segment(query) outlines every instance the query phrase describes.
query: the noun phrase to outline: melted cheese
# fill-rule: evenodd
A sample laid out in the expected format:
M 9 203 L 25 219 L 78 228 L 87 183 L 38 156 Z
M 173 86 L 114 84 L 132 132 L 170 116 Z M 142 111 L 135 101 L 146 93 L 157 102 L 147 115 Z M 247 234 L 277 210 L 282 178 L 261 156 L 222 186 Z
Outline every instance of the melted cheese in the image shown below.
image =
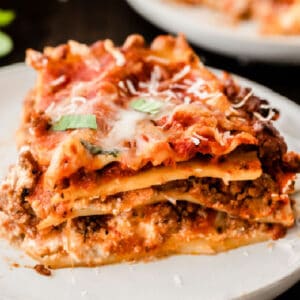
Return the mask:
M 31 57 L 30 63 L 39 71 L 39 80 L 36 87 L 33 101 L 35 112 L 44 111 L 53 123 L 65 114 L 94 114 L 97 118 L 98 130 L 88 130 L 84 129 L 61 132 L 45 131 L 42 136 L 31 135 L 26 137 L 26 132 L 34 132 L 34 128 L 24 129 L 24 140 L 28 141 L 34 156 L 46 172 L 47 188 L 52 188 L 62 180 L 77 172 L 81 168 L 87 171 L 100 169 L 113 160 L 112 156 L 104 159 L 101 155 L 92 156 L 80 146 L 80 140 L 85 140 L 107 151 L 120 150 L 114 161 L 120 162 L 129 169 L 140 170 L 148 162 L 155 166 L 167 163 L 184 161 L 194 157 L 197 152 L 219 156 L 226 155 L 241 144 L 257 144 L 257 139 L 253 133 L 251 123 L 241 115 L 241 120 L 229 118 L 233 113 L 232 104 L 223 92 L 222 83 L 200 63 L 182 37 L 176 38 L 158 38 L 149 49 L 141 45 L 141 37 L 129 37 L 130 42 L 119 48 L 114 46 L 111 40 L 105 40 L 91 47 L 72 42 L 67 45 L 46 50 L 45 56 L 38 56 L 33 52 L 28 52 Z M 155 100 L 162 103 L 162 107 L 153 115 L 132 110 L 130 105 L 133 100 L 141 97 L 147 101 Z M 169 64 L 157 64 L 146 60 L 152 56 L 168 59 Z M 39 64 L 41 59 L 48 58 L 49 68 Z M 99 68 L 94 69 L 88 62 L 96 61 Z M 76 154 L 70 155 L 69 149 L 77 149 L 80 157 Z M 30 105 L 28 115 L 34 114 Z M 240 116 L 237 110 L 233 115 Z M 65 77 L 57 77 L 58 73 Z
M 115 121 L 112 129 L 106 137 L 102 141 L 102 145 L 108 149 L 121 148 L 124 142 L 125 141 L 130 141 L 134 139 L 136 135 L 136 130 L 138 123 L 146 118 L 146 115 L 147 114 L 131 110 L 120 110 L 118 113 L 117 121 Z

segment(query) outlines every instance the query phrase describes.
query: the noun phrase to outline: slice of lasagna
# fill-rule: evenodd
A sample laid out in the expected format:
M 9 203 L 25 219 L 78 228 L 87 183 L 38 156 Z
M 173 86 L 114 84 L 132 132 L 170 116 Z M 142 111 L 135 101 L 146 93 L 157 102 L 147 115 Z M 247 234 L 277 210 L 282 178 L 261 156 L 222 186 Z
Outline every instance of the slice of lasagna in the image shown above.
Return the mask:
M 295 35 L 300 34 L 300 0 L 171 0 L 174 1 L 195 5 L 204 5 L 217 10 L 221 12 L 230 18 L 230 20 L 236 21 L 245 20 L 254 20 L 258 23 L 260 30 L 263 34 L 272 34 Z
M 109 40 L 99 41 L 89 47 L 73 41 L 55 48 L 46 48 L 43 53 L 27 50 L 27 63 L 37 70 L 38 76 L 35 86 L 25 99 L 22 123 L 17 136 L 20 156 L 1 186 L 0 202 L 2 235 L 42 263 L 51 267 L 88 266 L 143 259 L 183 253 L 196 254 L 200 253 L 211 254 L 252 243 L 281 237 L 294 222 L 290 196 L 296 173 L 300 168 L 300 155 L 288 152 L 284 141 L 272 124 L 280 114 L 265 101 L 255 97 L 250 89 L 239 87 L 227 73 L 220 80 L 202 64 L 183 37 L 159 36 L 147 48 L 141 35 L 128 36 L 123 46 L 118 48 Z

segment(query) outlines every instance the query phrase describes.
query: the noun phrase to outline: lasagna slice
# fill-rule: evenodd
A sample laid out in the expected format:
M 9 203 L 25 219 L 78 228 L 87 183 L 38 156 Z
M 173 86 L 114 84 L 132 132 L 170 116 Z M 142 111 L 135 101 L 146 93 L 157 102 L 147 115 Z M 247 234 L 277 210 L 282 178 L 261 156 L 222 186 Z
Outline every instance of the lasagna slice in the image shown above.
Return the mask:
M 234 21 L 249 20 L 254 20 L 258 23 L 260 30 L 263 34 L 269 34 L 298 35 L 300 32 L 300 0 L 176 0 L 174 1 L 195 5 L 204 5 L 224 13 L 229 19 Z
M 147 260 L 173 254 L 211 254 L 248 244 L 281 237 L 295 223 L 291 198 L 295 177 L 300 168 L 300 155 L 287 151 L 286 144 L 271 122 L 280 116 L 266 101 L 255 96 L 249 88 L 240 87 L 227 73 L 219 78 L 205 67 L 188 45 L 183 37 L 158 36 L 148 48 L 140 35 L 131 35 L 121 47 L 117 47 L 109 40 L 100 41 L 88 46 L 72 41 L 54 48 L 47 47 L 42 54 L 28 49 L 26 62 L 38 72 L 36 84 L 25 99 L 22 121 L 17 137 L 19 152 L 18 160 L 2 183 L 0 193 L 1 234 L 42 263 L 53 268 L 73 266 L 90 266 L 125 261 Z

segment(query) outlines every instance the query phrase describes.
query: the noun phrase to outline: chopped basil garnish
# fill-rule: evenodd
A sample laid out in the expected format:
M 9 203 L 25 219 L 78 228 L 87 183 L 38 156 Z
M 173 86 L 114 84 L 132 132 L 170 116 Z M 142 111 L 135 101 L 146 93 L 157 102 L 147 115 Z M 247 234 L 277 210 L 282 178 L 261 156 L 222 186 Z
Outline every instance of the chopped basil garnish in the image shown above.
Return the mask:
M 112 155 L 113 157 L 117 157 L 119 153 L 119 151 L 115 149 L 111 150 L 104 150 L 100 147 L 96 145 L 94 145 L 84 140 L 81 140 L 81 144 L 93 155 L 99 155 L 97 154 L 108 155 Z
M 0 9 L 0 27 L 3 27 L 8 25 L 15 19 L 15 15 L 14 11 L 10 10 L 6 10 Z
M 13 42 L 10 36 L 5 33 L 2 31 L 0 31 L 0 57 L 7 55 L 9 53 L 10 53 L 13 48 Z M 10 10 L 6 10 L 0 9 L 0 27 L 3 27 L 8 25 L 14 20 L 15 16 L 15 15 L 14 11 Z
M 11 51 L 13 47 L 13 42 L 11 38 L 5 33 L 1 31 L 0 32 L 0 57 L 3 56 L 4 56 L 10 52 L 12 52 Z
M 52 130 L 57 131 L 63 131 L 68 129 L 89 128 L 93 129 L 97 129 L 97 127 L 96 116 L 91 114 L 88 114 L 84 115 L 65 115 L 60 118 L 52 127 Z
M 163 104 L 162 102 L 155 100 L 146 100 L 142 98 L 138 98 L 140 99 L 135 100 L 130 103 L 130 107 L 137 111 L 143 112 L 145 113 L 154 114 L 158 113 Z

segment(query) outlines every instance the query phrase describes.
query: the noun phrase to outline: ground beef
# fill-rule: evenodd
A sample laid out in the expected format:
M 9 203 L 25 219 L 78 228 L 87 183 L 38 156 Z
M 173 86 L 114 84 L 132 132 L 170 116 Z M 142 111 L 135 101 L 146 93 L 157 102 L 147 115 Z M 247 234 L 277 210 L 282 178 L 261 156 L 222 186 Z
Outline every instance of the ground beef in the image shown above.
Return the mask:
M 259 156 L 262 162 L 264 169 L 269 172 L 273 170 L 275 164 L 275 170 L 273 173 L 277 171 L 276 168 L 282 168 L 282 157 L 287 151 L 287 146 L 283 138 L 270 121 L 262 121 L 258 120 L 254 117 L 254 113 L 257 113 L 263 117 L 267 117 L 272 109 L 273 113 L 272 121 L 278 119 L 280 113 L 275 109 L 269 107 L 269 102 L 253 95 L 252 94 L 242 107 L 238 108 L 240 112 L 244 112 L 248 117 L 250 122 L 253 122 L 254 131 L 255 135 L 258 140 Z M 234 104 L 238 103 L 251 93 L 251 89 L 238 86 L 234 81 L 231 76 L 227 74 L 223 80 L 223 91 L 230 101 Z
M 51 276 L 51 270 L 50 270 L 43 265 L 42 264 L 38 264 L 34 266 L 34 268 L 36 271 L 38 273 L 44 276 Z
M 72 226 L 75 226 L 78 235 L 82 235 L 82 247 L 88 246 L 91 242 L 93 246 L 97 240 L 106 249 L 111 253 L 123 254 L 130 253 L 134 253 L 139 254 L 144 252 L 153 251 L 162 245 L 174 234 L 180 234 L 181 231 L 184 236 L 191 237 L 195 235 L 220 235 L 222 239 L 222 234 L 235 234 L 237 238 L 247 233 L 257 229 L 261 231 L 270 233 L 274 239 L 278 238 L 284 235 L 285 229 L 282 225 L 278 224 L 255 223 L 241 219 L 229 217 L 226 213 L 218 212 L 200 205 L 191 203 L 184 201 L 178 201 L 176 206 L 169 203 L 158 203 L 139 207 L 123 213 L 117 217 L 113 217 L 104 220 L 102 216 L 93 216 L 93 222 L 101 225 L 96 227 L 88 234 L 85 233 L 90 231 L 89 217 L 81 217 L 72 220 Z M 80 226 L 80 231 L 77 230 Z
M 257 122 L 255 126 L 256 136 L 258 140 L 259 149 L 258 153 L 261 160 L 264 170 L 269 173 L 272 174 L 277 171 L 276 169 L 281 167 L 282 163 L 282 159 L 284 155 L 287 151 L 287 146 L 283 138 L 279 133 L 277 129 L 269 122 L 268 123 L 264 122 Z
M 213 178 L 191 178 L 188 180 L 181 180 L 170 182 L 161 186 L 154 187 L 168 198 L 169 192 L 173 192 L 182 193 L 186 193 L 198 200 L 189 200 L 192 201 L 199 201 L 203 205 L 218 210 L 225 211 L 233 216 L 253 220 L 264 218 L 269 218 L 278 222 L 283 221 L 290 225 L 293 221 L 293 216 L 281 215 L 283 207 L 287 206 L 286 198 L 279 198 L 280 190 L 279 185 L 273 180 L 271 176 L 267 174 L 263 174 L 260 178 L 252 181 L 233 181 L 226 184 L 221 179 Z M 276 197 L 273 195 L 279 195 Z
M 267 195 L 269 197 L 271 193 L 279 193 L 279 188 L 276 182 L 268 174 L 264 174 L 256 180 L 242 181 L 232 181 L 227 184 L 224 183 L 222 179 L 208 177 L 202 178 L 197 178 L 193 177 L 188 180 L 180 180 L 167 183 L 161 186 L 157 186 L 156 189 L 164 191 L 175 189 L 179 190 L 182 192 L 189 192 L 196 187 L 201 189 L 203 193 L 211 196 L 218 197 L 217 195 L 220 194 L 220 199 L 222 199 L 222 202 L 226 202 L 226 199 L 230 200 L 233 199 L 242 200 L 246 198 L 258 198 L 263 197 Z
M 239 103 L 252 92 L 251 88 L 245 88 L 238 85 L 237 84 L 230 75 L 226 75 L 225 79 L 223 81 L 223 90 L 224 94 L 228 97 L 228 100 L 234 104 L 238 104 Z M 268 104 L 268 101 L 260 99 L 261 98 L 251 95 L 246 102 L 240 109 L 251 113 L 260 111 L 260 106 L 263 104 Z
M 38 112 L 40 113 L 33 112 L 31 116 L 31 127 L 32 131 L 36 137 L 44 136 L 50 128 L 51 126 L 51 121 L 49 117 L 44 114 L 46 113 Z
M 102 229 L 105 231 L 109 230 L 108 229 L 107 225 L 109 220 L 113 217 L 108 215 L 103 215 L 101 216 L 93 216 L 79 217 L 75 219 L 74 223 L 76 231 L 84 236 L 84 239 L 90 237 L 93 233 Z
M 8 175 L 1 185 L 0 192 L 0 211 L 2 211 L 11 218 L 18 224 L 28 225 L 34 228 L 37 221 L 36 217 L 32 209 L 30 203 L 26 202 L 26 197 L 30 194 L 35 186 L 39 176 L 39 171 L 37 163 L 34 159 L 32 155 L 29 150 L 25 150 L 19 154 L 18 163 L 13 167 L 12 167 Z
M 221 79 L 223 83 L 223 92 L 228 98 L 231 102 L 235 103 L 236 100 L 240 92 L 241 88 L 234 80 L 232 76 L 228 73 L 224 73 L 224 75 Z
M 300 154 L 293 152 L 288 152 L 290 153 L 286 153 L 283 158 L 283 166 L 285 171 L 290 172 L 300 173 Z

